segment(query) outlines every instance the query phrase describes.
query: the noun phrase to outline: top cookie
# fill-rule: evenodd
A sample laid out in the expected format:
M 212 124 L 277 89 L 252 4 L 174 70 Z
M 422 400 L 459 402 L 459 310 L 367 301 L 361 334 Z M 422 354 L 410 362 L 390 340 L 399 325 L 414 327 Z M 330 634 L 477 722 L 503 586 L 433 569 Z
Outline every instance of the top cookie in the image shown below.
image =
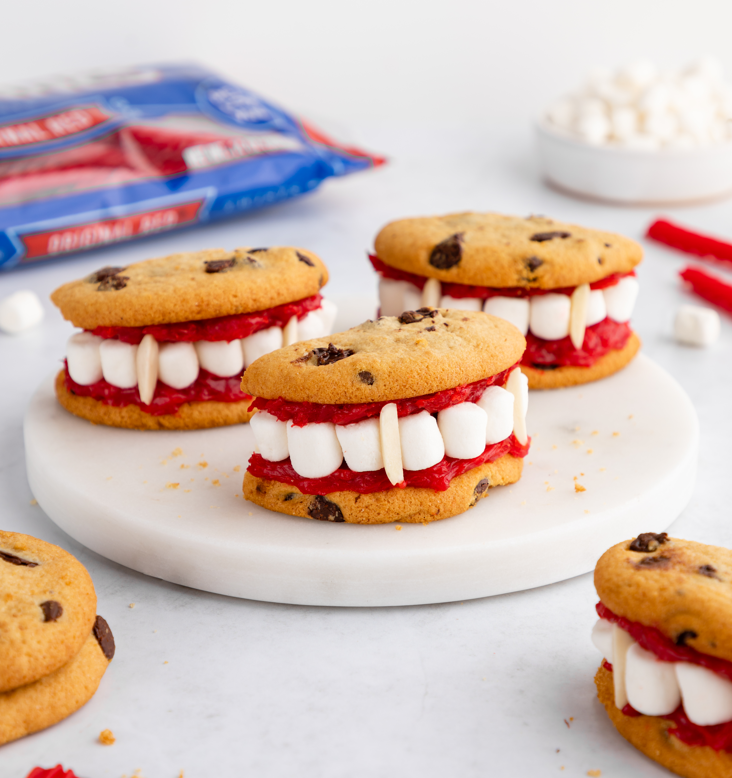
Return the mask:
M 515 327 L 504 320 L 479 312 L 426 308 L 413 312 L 405 312 L 399 317 L 382 317 L 334 335 L 297 343 L 261 357 L 246 369 L 241 386 L 243 392 L 268 399 L 282 397 L 290 401 L 326 404 L 343 404 L 386 401 L 420 396 L 474 382 L 502 371 L 519 362 L 526 345 L 525 339 Z
M 446 282 L 492 287 L 560 288 L 595 282 L 611 274 L 630 272 L 642 260 L 642 249 L 636 242 L 617 234 L 598 231 L 537 216 L 523 218 L 492 213 L 467 212 L 437 217 L 402 219 L 386 225 L 375 238 L 375 250 L 380 260 L 394 268 Z
M 143 326 L 205 319 L 258 311 L 315 295 L 328 280 L 328 272 L 322 261 L 313 252 L 291 247 L 241 248 L 230 251 L 219 249 L 177 254 L 132 264 L 122 268 L 104 268 L 83 279 L 65 284 L 51 295 L 51 299 L 61 310 L 64 317 L 78 327 L 90 329 L 100 326 Z
M 34 681 L 58 669 L 76 655 L 90 634 L 95 622 L 97 600 L 91 578 L 81 563 L 61 548 L 26 535 L 0 531 L 0 668 L 0 693 Z
M 732 550 L 668 537 L 664 534 L 644 533 L 632 541 L 625 541 L 606 551 L 597 563 L 594 579 L 596 589 L 601 601 L 617 615 L 658 629 L 667 637 L 675 642 L 681 641 L 703 653 L 732 661 Z

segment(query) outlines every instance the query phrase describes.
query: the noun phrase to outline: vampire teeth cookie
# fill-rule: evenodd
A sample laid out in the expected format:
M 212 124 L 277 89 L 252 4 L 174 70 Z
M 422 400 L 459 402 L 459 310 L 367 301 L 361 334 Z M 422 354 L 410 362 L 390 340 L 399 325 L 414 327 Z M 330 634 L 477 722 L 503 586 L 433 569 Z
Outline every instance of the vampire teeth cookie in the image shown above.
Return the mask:
M 329 276 L 320 258 L 301 248 L 275 247 L 206 251 L 173 255 L 120 267 L 106 267 L 81 280 L 60 286 L 51 297 L 66 319 L 83 329 L 68 340 L 65 367 L 56 378 L 56 392 L 60 403 L 72 413 L 95 423 L 138 429 L 192 429 L 232 424 L 250 420 L 250 398 L 239 389 L 243 369 L 262 355 L 293 342 L 329 334 L 335 317 L 335 306 L 318 294 Z
M 461 213 L 438 217 L 404 219 L 387 224 L 375 238 L 375 254 L 369 257 L 379 276 L 380 314 L 397 316 L 403 310 L 426 305 L 485 312 L 508 320 L 526 336 L 527 346 L 521 363 L 531 389 L 554 388 L 594 381 L 623 368 L 637 353 L 641 342 L 628 325 L 639 289 L 633 268 L 642 260 L 641 246 L 624 237 L 534 216 L 523 218 L 490 213 Z
M 720 778 L 732 775 L 732 567 L 732 550 L 667 537 L 667 533 L 644 533 L 632 540 L 616 545 L 601 557 L 595 571 L 595 585 L 600 601 L 596 607 L 600 619 L 593 628 L 592 640 L 605 658 L 595 678 L 599 698 L 616 728 L 632 745 L 671 771 L 688 778 Z
M 259 358 L 244 374 L 241 389 L 255 398 L 251 406 L 259 410 L 250 423 L 259 449 L 250 459 L 243 487 L 246 499 L 277 512 L 327 521 L 372 524 L 395 522 L 428 522 L 462 513 L 488 494 L 488 488 L 518 481 L 529 445 L 525 420 L 528 399 L 527 382 L 518 367 L 525 345 L 523 336 L 503 320 L 482 313 L 424 307 L 395 317 L 382 317 L 333 336 L 293 345 Z

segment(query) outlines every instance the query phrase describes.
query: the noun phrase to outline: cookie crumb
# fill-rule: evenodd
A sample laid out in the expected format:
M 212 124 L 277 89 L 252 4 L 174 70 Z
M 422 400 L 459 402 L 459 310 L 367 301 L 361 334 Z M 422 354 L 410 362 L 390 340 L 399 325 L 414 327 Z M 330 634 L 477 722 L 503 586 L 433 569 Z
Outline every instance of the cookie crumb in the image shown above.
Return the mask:
M 593 436 L 595 436 L 599 434 L 599 431 L 597 430 L 595 430 L 591 432 L 592 437 Z
M 577 447 L 581 446 L 584 444 L 582 440 L 576 439 L 572 441 L 572 444 Z
M 587 454 L 591 454 L 593 453 L 593 449 L 588 449 L 587 452 Z
M 577 482 L 575 482 L 574 487 L 575 492 L 585 492 L 586 488 Z
M 589 514 L 590 513 L 589 509 L 585 509 L 584 512 L 585 514 Z
M 215 479 L 211 482 L 213 486 L 221 486 L 220 481 L 219 479 Z
M 240 465 L 236 465 L 233 469 L 233 472 L 240 472 L 241 467 Z
M 554 487 L 548 485 L 546 491 L 549 492 L 554 490 Z
M 612 433 L 613 437 L 617 437 L 620 436 L 620 432 L 616 431 L 615 431 Z
M 591 770 L 587 771 L 587 775 L 591 778 L 598 778 L 602 775 L 601 770 L 597 769 L 595 770 Z
M 171 489 L 178 489 L 180 485 L 180 483 L 176 482 L 170 482 L 166 484 L 166 488 Z
M 248 514 L 249 516 L 253 516 L 253 512 L 250 511 Z
M 167 660 L 162 663 L 165 665 L 167 665 L 169 663 Z
M 400 531 L 402 528 L 402 526 L 400 525 L 398 525 L 394 528 L 398 531 Z
M 193 490 L 189 489 L 185 489 L 184 492 L 185 493 L 189 493 Z
M 135 607 L 135 603 L 130 603 L 128 607 L 131 609 L 134 609 Z
M 190 465 L 185 464 L 181 464 L 180 467 L 180 469 L 189 469 Z
M 101 731 L 99 735 L 99 742 L 103 745 L 108 746 L 112 745 L 117 741 L 111 730 L 107 729 Z
M 632 414 L 628 416 L 628 419 L 631 420 L 633 419 L 633 414 Z
M 525 500 L 520 503 L 521 506 L 525 506 L 527 503 L 527 501 Z
M 558 449 L 558 447 L 555 443 L 555 445 L 552 445 L 552 449 L 554 450 Z
M 208 462 L 206 461 L 201 461 L 197 464 L 199 468 L 204 469 L 208 467 Z
M 34 498 L 32 499 L 31 499 L 29 504 L 32 506 L 36 506 L 38 503 L 36 499 Z
M 183 453 L 182 448 L 178 447 L 172 451 L 170 455 L 172 457 L 177 457 L 182 455 Z

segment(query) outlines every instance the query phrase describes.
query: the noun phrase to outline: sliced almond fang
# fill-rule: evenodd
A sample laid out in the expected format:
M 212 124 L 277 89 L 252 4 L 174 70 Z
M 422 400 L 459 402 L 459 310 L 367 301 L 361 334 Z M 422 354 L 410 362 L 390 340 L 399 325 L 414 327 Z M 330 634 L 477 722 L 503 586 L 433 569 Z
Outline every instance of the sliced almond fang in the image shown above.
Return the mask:
M 292 316 L 283 329 L 283 347 L 298 342 L 298 321 L 297 316 Z
M 575 289 L 571 296 L 570 330 L 569 334 L 572 343 L 576 349 L 580 349 L 583 344 L 585 334 L 586 324 L 590 295 L 590 288 L 589 284 L 582 284 Z
M 434 278 L 428 278 L 422 290 L 422 306 L 436 308 L 440 306 L 441 296 L 442 295 L 441 284 L 439 280 Z
M 157 341 L 151 334 L 145 334 L 139 346 L 136 357 L 136 362 L 138 381 L 138 389 L 141 401 L 148 406 L 152 402 L 158 378 L 159 348 Z
M 528 385 L 528 380 L 518 367 L 510 373 L 505 388 L 514 396 L 514 427 L 513 431 L 516 438 L 521 445 L 525 445 L 528 440 L 528 435 L 526 425 L 526 415 L 527 409 L 526 396 L 527 396 L 524 384 Z
M 382 457 L 386 474 L 391 484 L 395 486 L 404 480 L 399 430 L 397 407 L 395 403 L 389 403 L 382 408 L 380 414 L 380 436 Z
M 624 630 L 614 623 L 612 632 L 613 650 L 613 671 L 614 693 L 615 704 L 618 709 L 622 710 L 628 702 L 627 691 L 625 682 L 626 660 L 628 650 L 634 642 L 633 638 Z

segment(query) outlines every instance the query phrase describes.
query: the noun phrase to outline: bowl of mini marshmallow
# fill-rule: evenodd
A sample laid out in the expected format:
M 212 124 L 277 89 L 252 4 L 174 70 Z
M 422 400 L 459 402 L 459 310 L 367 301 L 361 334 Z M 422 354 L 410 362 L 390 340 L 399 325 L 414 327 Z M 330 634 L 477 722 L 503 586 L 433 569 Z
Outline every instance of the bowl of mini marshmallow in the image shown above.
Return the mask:
M 552 102 L 537 121 L 538 148 L 543 177 L 550 185 L 574 195 L 616 203 L 642 205 L 692 202 L 732 195 L 732 85 L 725 81 L 721 65 L 713 58 L 703 58 L 679 71 L 665 71 L 648 61 L 638 61 L 616 70 L 598 69 L 591 73 L 583 87 Z

